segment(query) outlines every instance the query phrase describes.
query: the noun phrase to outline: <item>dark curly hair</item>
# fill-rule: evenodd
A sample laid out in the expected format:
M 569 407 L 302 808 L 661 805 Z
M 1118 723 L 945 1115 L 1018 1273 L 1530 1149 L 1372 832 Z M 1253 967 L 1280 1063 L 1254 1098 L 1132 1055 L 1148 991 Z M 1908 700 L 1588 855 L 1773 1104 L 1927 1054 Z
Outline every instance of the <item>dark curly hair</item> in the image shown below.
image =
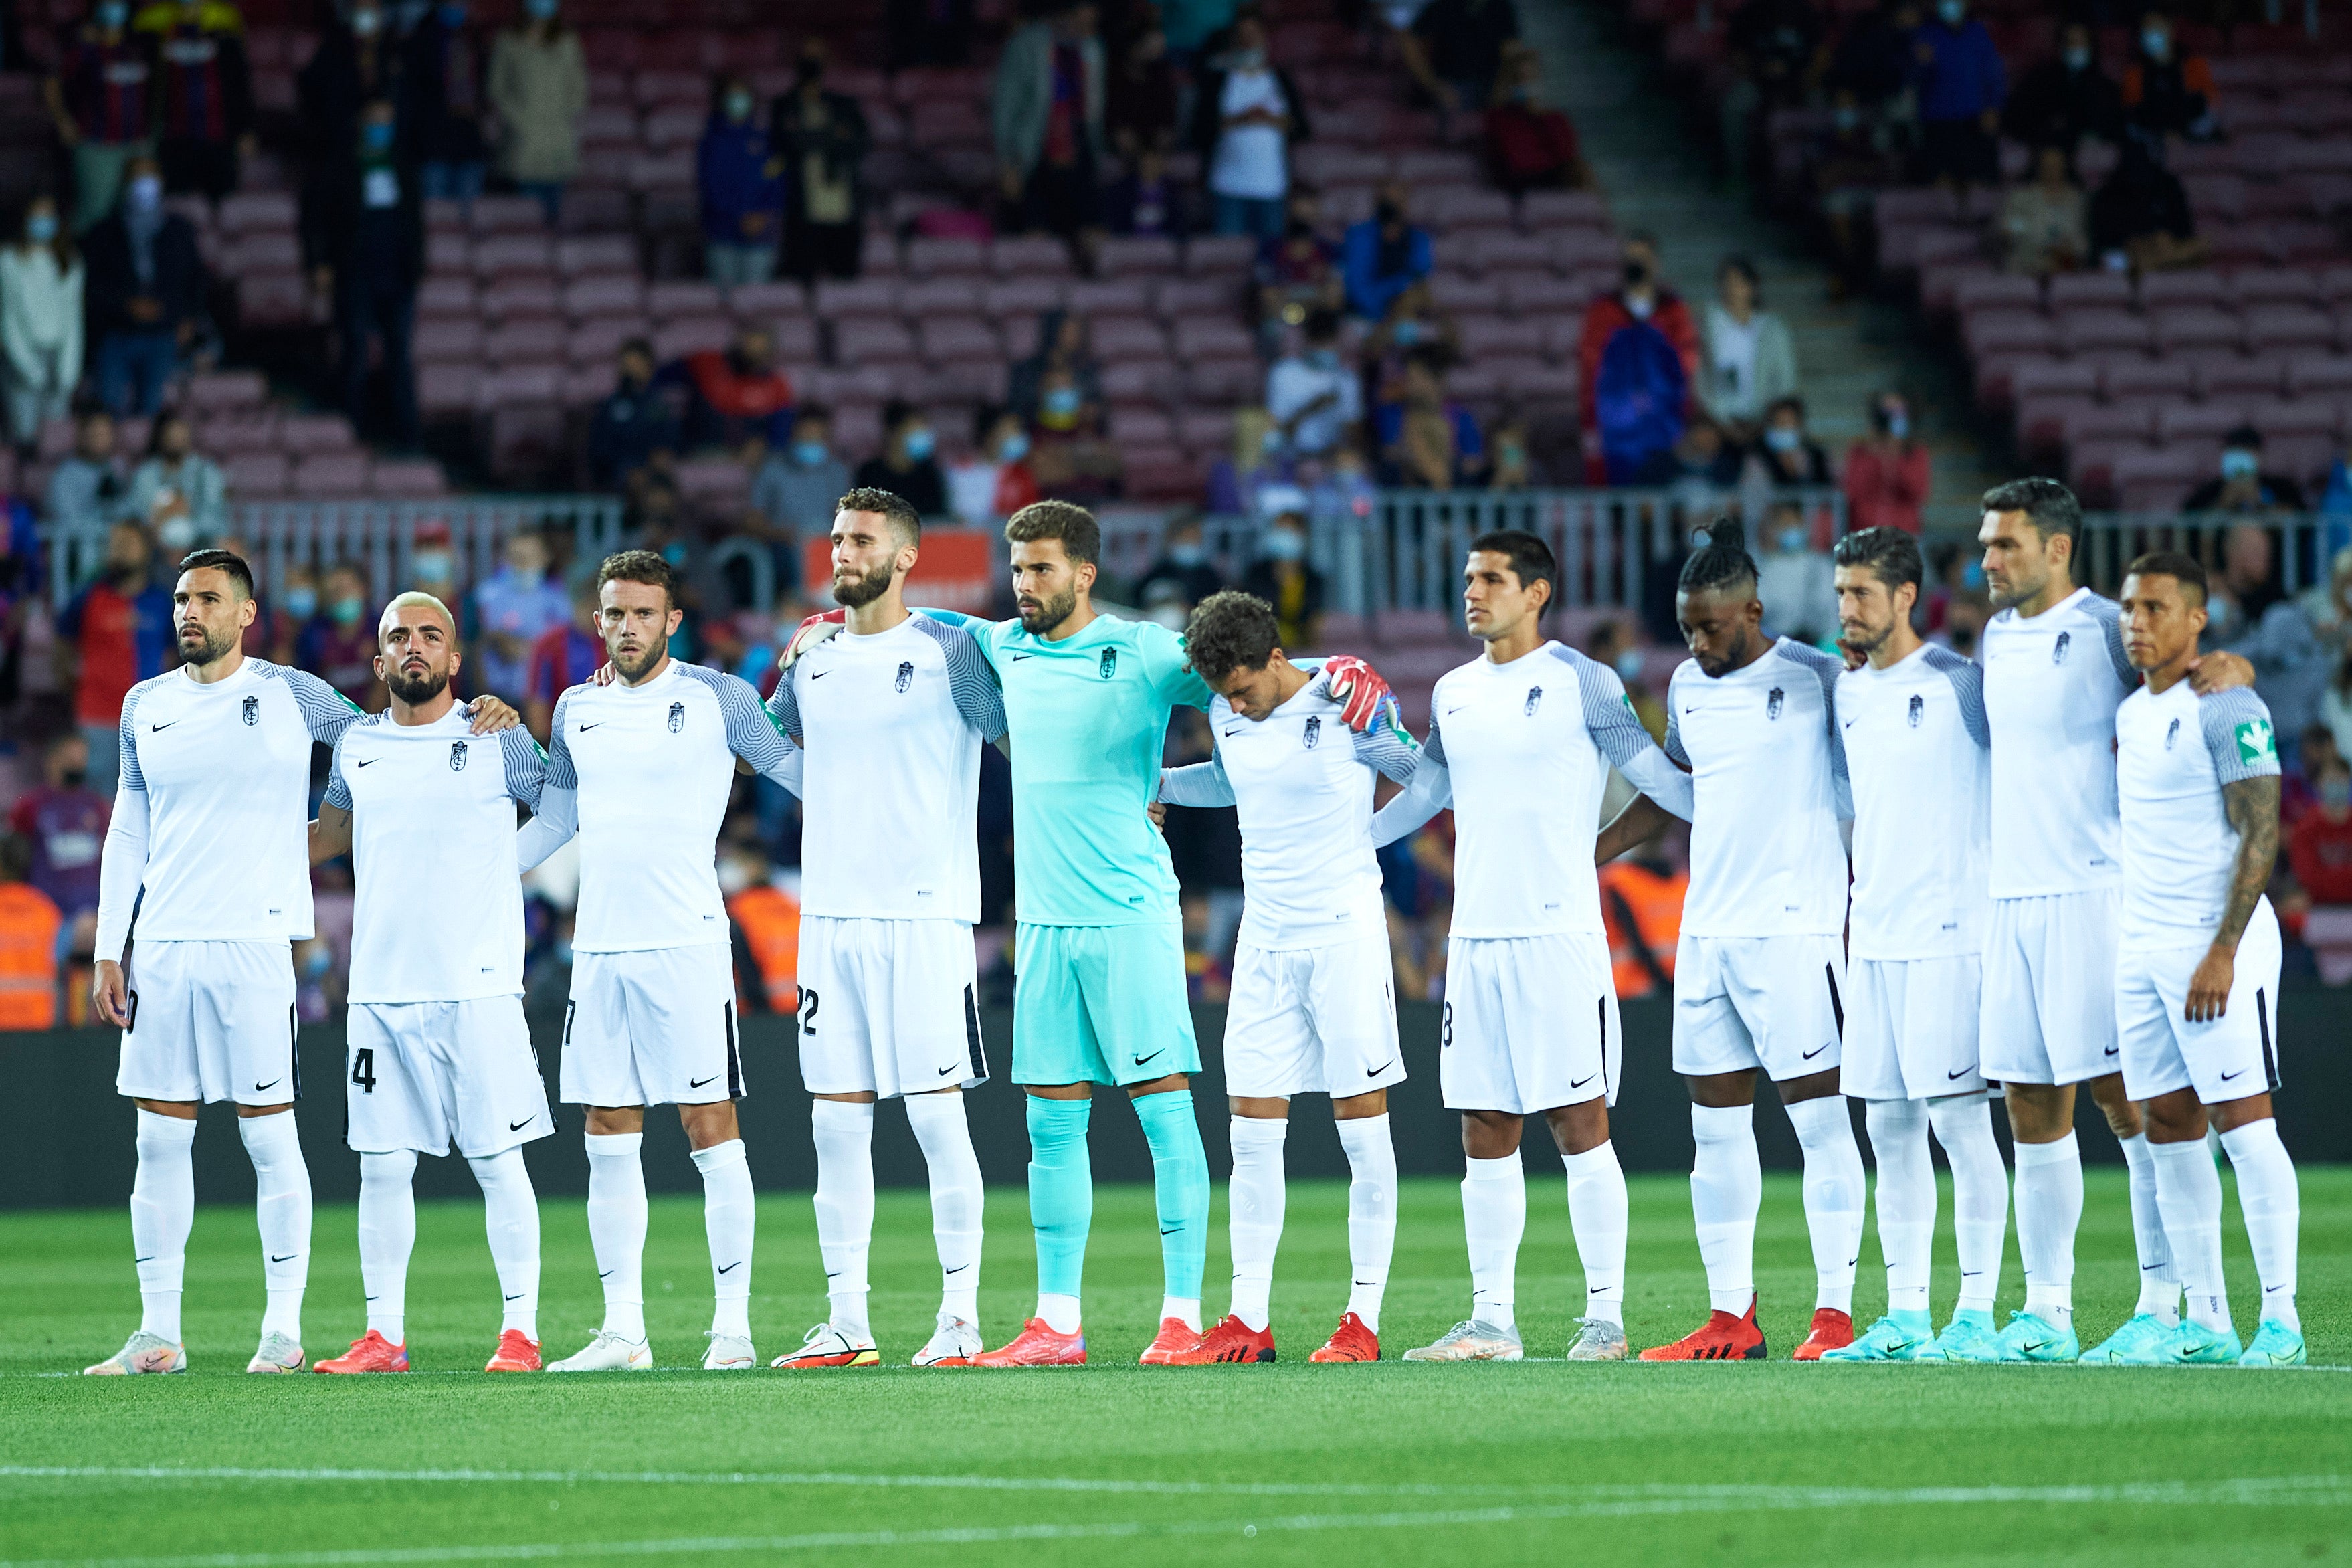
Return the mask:
M 1685 560 L 1677 580 L 1677 589 L 1683 593 L 1733 588 L 1744 583 L 1752 589 L 1758 578 L 1758 565 L 1746 548 L 1744 524 L 1730 517 L 1719 517 L 1707 527 L 1708 542 Z
M 1186 647 L 1192 668 L 1206 682 L 1217 687 L 1238 668 L 1264 668 L 1278 646 L 1279 637 L 1275 609 L 1266 600 L 1243 591 L 1226 590 L 1211 595 L 1193 610 L 1185 630 Z

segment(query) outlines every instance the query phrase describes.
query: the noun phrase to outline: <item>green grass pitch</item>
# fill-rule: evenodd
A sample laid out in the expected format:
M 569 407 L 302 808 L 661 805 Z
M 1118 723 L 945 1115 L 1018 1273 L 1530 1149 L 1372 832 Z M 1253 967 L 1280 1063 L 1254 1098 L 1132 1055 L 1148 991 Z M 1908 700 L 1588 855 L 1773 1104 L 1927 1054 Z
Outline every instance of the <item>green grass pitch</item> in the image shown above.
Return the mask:
M 417 1376 L 246 1378 L 261 1301 L 251 1213 L 215 1207 L 198 1215 L 187 1280 L 190 1376 L 98 1381 L 68 1374 L 116 1347 L 137 1319 L 126 1216 L 117 1210 L 0 1215 L 0 1563 L 319 1564 L 496 1561 L 971 1564 L 2023 1563 L 2223 1564 L 2352 1561 L 2352 1167 L 2305 1171 L 2301 1305 L 2315 1367 L 2308 1371 L 1795 1366 L 1786 1361 L 1811 1309 L 1811 1274 L 1794 1177 L 1769 1179 L 1758 1260 L 1772 1364 L 1413 1366 L 1391 1359 L 1461 1316 L 1468 1293 L 1454 1184 L 1408 1183 L 1379 1366 L 1307 1365 L 1346 1298 L 1344 1187 L 1294 1183 L 1275 1294 L 1277 1365 L 1143 1370 L 1135 1365 L 1160 1291 L 1149 1191 L 1103 1188 L 1087 1265 L 1091 1366 L 1034 1373 L 915 1372 L 902 1363 L 927 1334 L 938 1284 L 922 1193 L 884 1194 L 872 1272 L 884 1368 L 810 1374 L 698 1373 L 709 1286 L 698 1200 L 657 1200 L 646 1264 L 649 1328 L 665 1372 L 567 1379 L 479 1375 L 495 1339 L 497 1292 L 475 1205 L 422 1205 L 407 1321 Z M 1638 1347 L 1686 1331 L 1706 1305 L 1680 1178 L 1635 1179 L 1628 1327 Z M 809 1201 L 802 1193 L 763 1200 L 752 1319 L 763 1358 L 791 1346 L 824 1309 Z M 1583 1292 L 1558 1179 L 1535 1183 L 1517 1292 L 1530 1356 L 1558 1356 Z M 2121 1170 L 2093 1170 L 2076 1289 L 2086 1342 L 2121 1320 L 2136 1289 Z M 542 1327 L 551 1355 L 575 1350 L 597 1321 L 595 1277 L 579 1200 L 547 1201 Z M 311 1355 L 335 1354 L 362 1326 L 352 1211 L 320 1210 L 305 1329 Z M 992 1344 L 1016 1330 L 1034 1285 L 1023 1194 L 991 1194 L 982 1328 Z M 2242 1333 L 2257 1294 L 2233 1200 L 2225 1221 Z M 1875 1239 L 1866 1241 L 1857 1318 L 1884 1300 Z M 1223 1306 L 1223 1184 L 1209 1258 L 1212 1314 Z M 1947 1194 L 1936 1295 L 1940 1317 L 1954 1291 Z M 2012 1239 L 2001 1308 L 2021 1294 Z

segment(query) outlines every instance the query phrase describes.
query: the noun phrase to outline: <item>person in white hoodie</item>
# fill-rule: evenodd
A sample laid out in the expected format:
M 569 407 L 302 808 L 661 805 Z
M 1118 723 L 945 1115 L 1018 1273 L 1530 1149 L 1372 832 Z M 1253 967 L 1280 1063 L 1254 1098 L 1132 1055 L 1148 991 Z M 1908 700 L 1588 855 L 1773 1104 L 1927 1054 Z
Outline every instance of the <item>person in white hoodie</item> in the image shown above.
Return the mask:
M 5 391 L 9 436 L 21 451 L 36 447 L 44 420 L 65 417 L 83 366 L 83 265 L 62 225 L 55 200 L 39 195 L 27 203 L 16 243 L 0 247 L 0 385 Z

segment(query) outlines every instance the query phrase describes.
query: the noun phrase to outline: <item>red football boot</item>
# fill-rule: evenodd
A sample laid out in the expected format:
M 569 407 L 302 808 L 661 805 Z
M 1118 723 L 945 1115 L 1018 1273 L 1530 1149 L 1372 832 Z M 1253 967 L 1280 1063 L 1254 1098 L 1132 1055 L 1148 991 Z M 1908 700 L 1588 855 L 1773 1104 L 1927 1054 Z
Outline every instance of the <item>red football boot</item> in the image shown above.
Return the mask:
M 1154 1341 L 1139 1355 L 1139 1365 L 1176 1364 L 1202 1343 L 1203 1336 L 1176 1318 L 1163 1318 Z
M 539 1342 L 528 1339 L 520 1330 L 508 1329 L 502 1331 L 497 1350 L 485 1367 L 487 1373 L 529 1373 L 543 1370 Z
M 1239 1363 L 1273 1363 L 1277 1358 L 1270 1327 L 1262 1331 L 1252 1331 L 1236 1316 L 1230 1315 L 1213 1325 L 1192 1348 L 1171 1355 L 1164 1364 L 1181 1365 Z
M 1753 1297 L 1745 1314 L 1737 1317 L 1716 1310 L 1700 1328 L 1675 1342 L 1642 1351 L 1638 1359 L 1654 1362 L 1741 1359 L 1746 1360 L 1767 1359 L 1765 1339 L 1757 1322 L 1757 1305 Z
M 379 1331 L 370 1329 L 341 1356 L 315 1363 L 313 1371 L 323 1373 L 407 1373 L 411 1368 L 404 1346 L 391 1344 Z
M 1381 1353 L 1377 1336 L 1354 1312 L 1347 1312 L 1325 1344 L 1310 1354 L 1309 1363 L 1367 1363 L 1379 1361 Z
M 1825 1351 L 1851 1345 L 1855 1337 L 1853 1323 L 1849 1313 L 1832 1309 L 1819 1308 L 1813 1312 L 1809 1336 L 1793 1353 L 1792 1360 L 1801 1362 L 1818 1362 Z
M 1083 1331 L 1066 1335 L 1056 1331 L 1041 1319 L 1028 1319 L 1019 1335 L 1002 1349 L 971 1356 L 969 1366 L 1002 1368 L 1033 1366 L 1076 1365 L 1086 1363 L 1086 1342 Z

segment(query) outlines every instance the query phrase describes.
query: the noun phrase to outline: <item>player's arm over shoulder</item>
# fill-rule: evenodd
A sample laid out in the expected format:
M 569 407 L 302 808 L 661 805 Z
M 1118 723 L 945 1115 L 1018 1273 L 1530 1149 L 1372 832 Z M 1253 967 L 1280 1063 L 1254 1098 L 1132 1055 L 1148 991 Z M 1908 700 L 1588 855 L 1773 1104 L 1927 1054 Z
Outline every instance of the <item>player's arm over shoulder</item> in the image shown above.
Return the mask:
M 1121 622 L 1122 634 L 1142 659 L 1154 690 L 1171 705 L 1186 705 L 1207 710 L 1216 694 L 1190 665 L 1190 657 L 1181 635 L 1152 622 Z
M 309 825 L 309 860 L 313 867 L 349 853 L 352 840 L 352 802 L 345 772 L 346 752 L 351 731 L 347 731 L 344 739 L 336 743 L 331 759 L 329 782 L 320 805 L 319 817 Z
M 548 757 L 525 728 L 518 727 L 498 732 L 507 792 L 512 799 L 535 810 L 541 800 L 549 773 Z
M 1927 665 L 1945 677 L 1950 684 L 1967 732 L 1979 747 L 1990 749 L 1989 721 L 1984 702 L 1983 667 L 1941 645 L 1928 644 L 1921 652 Z
M 1558 646 L 1552 654 L 1568 665 L 1576 680 L 1585 726 L 1597 749 L 1636 789 L 1670 813 L 1687 821 L 1695 814 L 1695 789 L 1690 774 L 1654 742 L 1638 718 L 1617 671 L 1575 650 Z
M 967 628 L 951 626 L 919 614 L 918 626 L 939 645 L 944 661 L 951 697 L 965 721 L 985 741 L 995 741 L 1005 733 L 1007 726 L 1002 690 L 981 638 Z

